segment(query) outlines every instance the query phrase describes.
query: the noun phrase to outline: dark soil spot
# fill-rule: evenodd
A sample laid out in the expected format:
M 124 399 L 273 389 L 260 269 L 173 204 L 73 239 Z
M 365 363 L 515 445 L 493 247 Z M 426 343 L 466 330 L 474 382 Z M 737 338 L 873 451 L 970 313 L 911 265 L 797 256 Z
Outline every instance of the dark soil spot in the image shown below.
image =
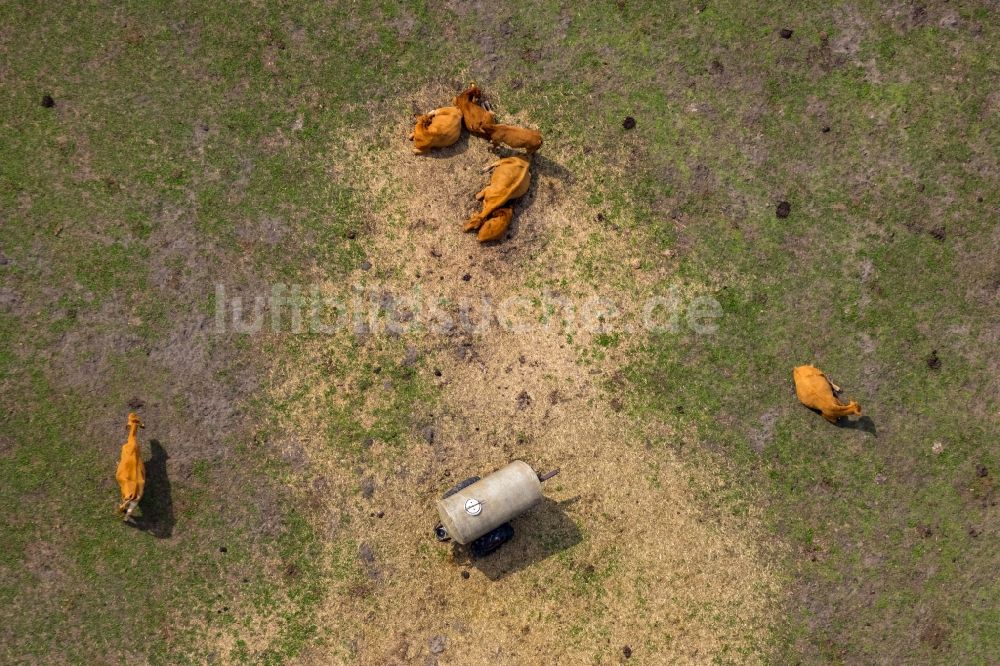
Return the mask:
M 758 427 L 751 431 L 750 435 L 751 443 L 751 447 L 759 454 L 763 453 L 769 443 L 773 440 L 775 427 L 780 417 L 780 410 L 773 408 L 764 412 L 760 417 Z
M 921 537 L 926 538 L 932 536 L 933 532 L 930 526 L 923 524 L 919 524 L 916 529 L 918 533 Z
M 53 98 L 50 94 L 44 94 L 41 100 L 41 105 L 45 108 L 52 108 L 55 106 L 55 102 Z
M 627 645 L 622 648 L 622 653 L 624 657 L 624 658 L 629 659 L 632 655 L 632 648 Z
M 0 289 L 0 312 L 7 313 L 11 312 L 20 302 L 20 296 L 16 293 L 9 289 Z M 71 320 L 76 318 L 75 315 L 71 315 L 69 310 L 66 315 Z
M 929 232 L 930 234 L 936 241 L 944 241 L 946 237 L 946 232 L 944 226 L 940 226 L 932 228 Z
M 363 583 L 355 583 L 348 588 L 348 592 L 353 598 L 360 599 L 364 599 L 368 597 L 372 590 L 370 585 Z
M 438 654 L 444 652 L 446 645 L 446 638 L 440 635 L 432 637 L 429 641 L 429 648 L 431 653 Z
M 781 219 L 787 218 L 790 214 L 791 208 L 790 203 L 786 201 L 782 201 L 777 204 L 776 210 L 776 216 Z
M 636 121 L 633 117 L 629 116 L 624 119 L 623 124 L 624 129 L 629 130 L 633 129 L 636 125 Z
M 976 466 L 977 477 L 984 478 L 988 476 L 988 470 L 986 466 L 981 464 Z
M 622 402 L 617 398 L 612 398 L 610 402 L 610 406 L 613 411 L 617 413 L 622 411 L 623 407 Z
M 359 322 L 353 326 L 352 332 L 360 344 L 367 341 L 371 334 L 370 326 L 364 322 Z
M 470 572 L 468 571 L 462 571 L 461 573 L 461 577 L 464 579 L 469 579 L 470 577 Z
M 374 481 L 370 476 L 361 481 L 361 492 L 362 496 L 366 499 L 370 499 L 373 497 L 375 490 L 375 485 Z
M 442 375 L 442 371 L 439 369 L 434 369 L 434 375 L 437 377 L 441 377 Z
M 604 222 L 606 218 L 605 217 L 603 213 L 598 213 L 596 217 L 596 221 L 602 223 Z
M 285 568 L 284 573 L 286 577 L 291 578 L 297 578 L 299 574 L 299 570 L 298 566 L 294 563 L 289 563 Z
M 456 347 L 454 351 L 457 359 L 463 361 L 469 360 L 473 357 L 474 353 L 472 342 L 467 340 L 465 341 L 461 341 Z
M 793 30 L 786 28 L 782 28 L 779 32 L 780 37 L 784 39 L 790 39 L 793 34 Z
M 418 350 L 414 347 L 411 346 L 406 349 L 403 362 L 404 366 L 410 367 L 414 366 L 417 362 L 418 358 Z
M 368 544 L 364 543 L 359 547 L 359 556 L 362 561 L 366 563 L 373 563 L 375 559 L 374 553 L 371 547 Z
M 367 259 L 362 262 L 360 266 L 362 270 L 369 270 L 372 266 L 371 262 Z
M 471 274 L 470 274 L 467 273 L 462 276 L 462 280 L 467 282 L 471 280 Z
M 350 240 L 352 240 L 356 238 L 356 232 L 352 231 L 348 231 L 346 234 L 346 238 Z
M 941 361 L 938 356 L 936 350 L 932 350 L 931 354 L 926 358 L 926 363 L 928 367 L 933 370 L 939 370 L 941 366 Z
M 435 434 L 433 427 L 429 426 L 425 426 L 421 431 L 421 435 L 425 441 L 431 444 L 434 442 Z
M 517 407 L 521 410 L 525 409 L 531 405 L 532 400 L 530 396 L 526 391 L 522 391 L 517 397 Z
M 969 536 L 973 538 L 977 538 L 982 532 L 974 526 L 969 526 L 968 531 Z
M 145 405 L 144 401 L 137 397 L 134 397 L 129 400 L 127 404 L 128 408 L 132 410 L 136 410 L 141 408 Z
M 364 439 L 362 443 L 362 447 L 366 449 L 370 449 L 373 446 L 374 442 L 373 438 L 368 438 Z
M 722 74 L 724 71 L 724 67 L 722 63 L 717 59 L 713 59 L 710 64 L 710 69 L 713 74 Z

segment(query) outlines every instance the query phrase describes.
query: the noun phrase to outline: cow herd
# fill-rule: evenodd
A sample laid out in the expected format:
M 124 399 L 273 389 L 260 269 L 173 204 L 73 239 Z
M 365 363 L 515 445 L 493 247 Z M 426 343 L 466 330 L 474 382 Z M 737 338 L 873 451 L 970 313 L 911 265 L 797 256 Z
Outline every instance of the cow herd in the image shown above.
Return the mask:
M 454 98 L 453 105 L 439 108 L 418 116 L 414 129 L 409 137 L 413 142 L 413 154 L 421 154 L 456 143 L 460 138 L 463 125 L 469 133 L 487 139 L 495 146 L 502 145 L 525 152 L 500 159 L 483 170 L 492 171 L 490 183 L 476 195 L 476 199 L 482 201 L 482 210 L 471 217 L 464 225 L 464 231 L 477 231 L 477 238 L 481 243 L 503 238 L 513 216 L 513 207 L 505 204 L 526 194 L 531 182 L 530 168 L 532 155 L 540 148 L 543 142 L 541 134 L 537 130 L 496 123 L 494 113 L 482 105 L 483 93 L 473 84 Z
M 459 140 L 463 125 L 471 134 L 489 139 L 495 146 L 501 144 L 525 151 L 497 160 L 482 171 L 492 171 L 490 183 L 474 196 L 482 203 L 482 210 L 471 217 L 464 225 L 464 231 L 476 231 L 479 242 L 501 239 L 505 233 L 513 216 L 511 201 L 524 195 L 530 186 L 531 178 L 530 170 L 532 155 L 543 145 L 540 133 L 534 130 L 495 123 L 494 114 L 480 104 L 482 93 L 474 84 L 454 98 L 452 106 L 442 107 L 417 117 L 416 125 L 409 138 L 414 142 L 413 152 L 417 154 L 452 145 Z M 794 368 L 793 376 L 797 397 L 806 406 L 819 412 L 829 421 L 835 423 L 842 417 L 861 414 L 861 407 L 853 400 L 845 404 L 836 397 L 840 390 L 821 370 L 809 365 Z M 136 413 L 129 413 L 127 422 L 128 438 L 122 449 L 116 475 L 121 491 L 121 501 L 117 509 L 129 521 L 143 494 L 145 483 L 145 471 L 137 435 L 143 425 Z

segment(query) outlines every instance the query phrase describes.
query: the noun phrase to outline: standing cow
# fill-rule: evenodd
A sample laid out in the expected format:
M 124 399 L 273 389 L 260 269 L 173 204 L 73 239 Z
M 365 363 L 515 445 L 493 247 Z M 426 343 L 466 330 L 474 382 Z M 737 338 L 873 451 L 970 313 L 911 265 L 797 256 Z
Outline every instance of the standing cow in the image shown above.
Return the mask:
M 136 414 L 133 412 L 128 414 L 128 439 L 122 447 L 116 475 L 121 491 L 122 500 L 118 507 L 118 513 L 124 512 L 124 520 L 129 521 L 143 494 L 145 483 L 145 469 L 137 436 L 138 429 L 145 426 Z

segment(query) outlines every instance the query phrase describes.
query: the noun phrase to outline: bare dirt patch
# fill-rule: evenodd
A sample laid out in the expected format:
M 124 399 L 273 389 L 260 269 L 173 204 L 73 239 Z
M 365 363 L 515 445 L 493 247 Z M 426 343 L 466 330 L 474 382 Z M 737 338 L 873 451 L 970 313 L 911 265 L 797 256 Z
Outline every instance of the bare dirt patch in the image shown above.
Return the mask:
M 310 474 L 325 479 L 319 515 L 351 524 L 327 547 L 355 573 L 331 590 L 319 624 L 334 627 L 330 651 L 368 663 L 577 662 L 597 654 L 620 655 L 624 644 L 636 655 L 667 661 L 708 659 L 726 649 L 753 651 L 771 621 L 778 588 L 774 571 L 759 547 L 754 519 L 707 518 L 692 495 L 692 487 L 715 487 L 710 470 L 692 471 L 665 449 L 645 446 L 629 415 L 612 407 L 603 386 L 614 374 L 622 352 L 609 349 L 603 357 L 587 357 L 597 331 L 568 331 L 556 317 L 546 326 L 521 334 L 498 324 L 515 311 L 493 313 L 490 326 L 470 331 L 458 327 L 435 334 L 405 333 L 412 368 L 437 389 L 437 405 L 412 415 L 412 430 L 403 452 L 375 439 L 364 446 L 363 465 L 324 444 L 320 397 L 353 385 L 365 359 L 394 346 L 384 329 L 367 330 L 347 377 L 319 373 L 323 358 L 344 358 L 344 339 L 318 341 L 297 366 L 276 371 L 278 396 L 305 396 L 283 425 L 302 434 Z M 579 260 L 598 236 L 602 253 L 615 258 L 611 283 L 617 302 L 633 301 L 648 285 L 626 258 L 628 245 L 599 227 L 596 212 L 582 203 L 598 174 L 568 167 L 574 157 L 550 142 L 533 161 L 531 190 L 517 202 L 509 239 L 482 246 L 460 227 L 477 205 L 472 196 L 487 182 L 480 169 L 497 158 L 487 142 L 471 137 L 434 155 L 414 157 L 406 140 L 408 118 L 388 131 L 357 135 L 351 178 L 370 192 L 373 203 L 367 256 L 371 268 L 354 274 L 357 284 L 397 293 L 416 285 L 446 306 L 466 300 L 498 303 L 510 295 L 524 296 L 527 313 L 540 285 L 551 284 L 580 301 L 609 289 L 589 283 Z M 546 485 L 546 503 L 515 522 L 515 540 L 490 558 L 470 562 L 461 550 L 433 542 L 434 500 L 465 476 L 485 473 L 520 458 L 540 469 L 562 468 L 561 476 Z M 392 387 L 374 382 L 369 388 L 361 420 L 371 424 L 392 395 Z M 455 92 L 436 85 L 413 96 L 421 109 L 443 105 Z M 318 662 L 330 657 L 316 650 L 307 657 Z M 344 543 L 364 543 L 363 556 Z

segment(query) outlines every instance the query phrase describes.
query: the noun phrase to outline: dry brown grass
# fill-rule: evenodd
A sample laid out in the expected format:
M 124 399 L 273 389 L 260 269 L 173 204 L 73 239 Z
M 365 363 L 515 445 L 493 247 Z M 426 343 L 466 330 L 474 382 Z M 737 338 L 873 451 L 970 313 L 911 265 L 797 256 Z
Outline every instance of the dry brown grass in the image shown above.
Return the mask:
M 633 649 L 632 663 L 704 662 L 715 656 L 754 661 L 773 615 L 780 585 L 770 559 L 763 551 L 757 519 L 708 518 L 692 493 L 724 483 L 709 469 L 691 469 L 665 448 L 647 445 L 646 434 L 625 414 L 612 409 L 601 385 L 614 374 L 629 340 L 599 361 L 581 362 L 581 350 L 591 347 L 588 334 L 577 333 L 572 345 L 558 325 L 526 335 L 494 327 L 480 335 L 413 335 L 405 339 L 423 355 L 418 370 L 439 388 L 438 403 L 430 414 L 414 416 L 433 424 L 432 443 L 414 431 L 405 453 L 376 441 L 370 451 L 376 494 L 368 501 L 357 495 L 359 472 L 343 454 L 322 445 L 321 396 L 351 383 L 352 377 L 323 375 L 321 361 L 349 343 L 345 337 L 319 341 L 299 367 L 278 369 L 278 393 L 305 396 L 284 425 L 301 436 L 309 460 L 307 476 L 323 479 L 320 490 L 305 489 L 318 523 L 350 523 L 329 537 L 332 561 L 347 562 L 351 573 L 331 588 L 319 621 L 332 632 L 326 646 L 314 646 L 304 660 L 319 663 L 342 659 L 365 663 L 616 663 L 626 645 Z M 487 179 L 479 170 L 496 158 L 486 142 L 471 136 L 434 156 L 413 156 L 405 139 L 409 122 L 401 120 L 389 130 L 356 137 L 358 161 L 345 166 L 344 175 L 371 192 L 372 205 L 369 254 L 372 270 L 356 272 L 357 282 L 400 292 L 415 284 L 452 302 L 472 296 L 536 295 L 525 283 L 567 279 L 565 293 L 585 298 L 601 291 L 580 278 L 575 259 L 596 233 L 616 274 L 609 283 L 634 285 L 613 295 L 622 304 L 641 298 L 660 275 L 639 275 L 627 262 L 634 240 L 603 232 L 584 200 L 599 172 L 562 166 L 578 159 L 549 139 L 534 163 L 532 190 L 516 203 L 512 238 L 483 247 L 460 227 L 475 205 L 472 196 Z M 469 475 L 487 473 L 513 459 L 523 459 L 541 471 L 561 466 L 563 472 L 545 487 L 546 504 L 515 523 L 516 540 L 488 559 L 469 563 L 458 549 L 434 542 L 430 531 L 436 520 L 434 500 L 451 485 Z M 359 419 L 368 422 L 388 391 L 375 386 Z M 417 97 L 431 109 L 454 93 L 435 86 Z M 689 439 L 691 433 L 673 433 L 662 424 L 657 439 Z M 357 543 L 369 546 L 374 558 L 358 558 Z M 431 651 L 433 638 L 445 637 L 445 650 Z M 343 294 L 343 286 L 329 285 L 330 292 Z

